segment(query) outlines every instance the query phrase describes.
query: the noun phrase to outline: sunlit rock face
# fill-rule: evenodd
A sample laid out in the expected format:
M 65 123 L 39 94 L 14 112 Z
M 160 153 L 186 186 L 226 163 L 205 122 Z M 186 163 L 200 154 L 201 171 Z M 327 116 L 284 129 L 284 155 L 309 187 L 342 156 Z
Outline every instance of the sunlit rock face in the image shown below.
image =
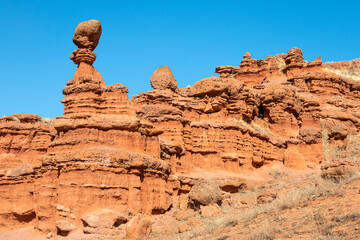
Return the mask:
M 249 182 L 242 174 L 261 170 L 279 164 L 291 169 L 304 170 L 311 168 L 320 170 L 321 166 L 340 166 L 346 159 L 348 166 L 355 166 L 358 161 L 360 116 L 359 111 L 360 85 L 358 80 L 360 69 L 359 60 L 337 63 L 323 63 L 320 57 L 310 62 L 304 61 L 301 49 L 292 47 L 287 54 L 268 56 L 263 60 L 252 59 L 250 53 L 245 54 L 239 66 L 218 66 L 215 71 L 221 76 L 207 77 L 186 88 L 179 88 L 170 67 L 162 67 L 156 70 L 150 79 L 153 90 L 133 96 L 129 102 L 127 87 L 120 83 L 107 86 L 101 75 L 93 66 L 96 56 L 94 52 L 101 35 L 101 23 L 95 19 L 78 24 L 72 41 L 79 47 L 69 56 L 77 66 L 75 73 L 63 89 L 64 114 L 54 119 L 44 119 L 34 114 L 19 114 L 0 118 L 0 229 L 9 230 L 31 225 L 44 232 L 67 234 L 78 229 L 88 233 L 98 233 L 105 234 L 116 231 L 135 216 L 140 225 L 140 216 L 162 214 L 174 207 L 173 199 L 188 193 L 195 184 L 210 175 L 222 191 L 233 193 L 245 187 Z

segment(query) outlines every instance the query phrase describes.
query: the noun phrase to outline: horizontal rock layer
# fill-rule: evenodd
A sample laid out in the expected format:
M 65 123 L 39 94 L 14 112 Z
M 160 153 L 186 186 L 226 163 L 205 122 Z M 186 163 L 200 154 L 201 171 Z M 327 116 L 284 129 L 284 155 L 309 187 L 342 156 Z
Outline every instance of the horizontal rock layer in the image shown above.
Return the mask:
M 338 63 L 322 63 L 320 57 L 311 62 L 304 61 L 301 49 L 293 48 L 286 54 L 270 56 L 263 60 L 252 59 L 250 53 L 245 54 L 240 66 L 220 66 L 215 69 L 221 76 L 205 78 L 186 88 L 178 88 L 175 78 L 167 67 L 155 72 L 151 79 L 154 90 L 133 96 L 129 102 L 127 88 L 121 84 L 107 85 L 92 64 L 96 57 L 92 51 L 96 47 L 101 29 L 97 26 L 94 39 L 84 39 L 74 57 L 75 61 L 79 66 L 63 90 L 64 115 L 53 119 L 43 119 L 37 115 L 27 114 L 11 115 L 0 119 L 0 228 L 5 230 L 35 224 L 38 229 L 45 232 L 51 231 L 64 235 L 80 227 L 84 232 L 105 234 L 117 230 L 119 225 L 124 224 L 138 214 L 162 214 L 172 207 L 174 197 L 190 192 L 192 187 L 207 176 L 211 176 L 222 191 L 233 193 L 245 188 L 251 183 L 243 173 L 260 170 L 278 164 L 294 169 L 322 169 L 324 177 L 337 178 L 336 172 L 344 166 L 358 166 L 360 116 L 359 111 L 360 85 L 358 60 Z M 79 42 L 83 33 L 80 29 L 74 38 Z

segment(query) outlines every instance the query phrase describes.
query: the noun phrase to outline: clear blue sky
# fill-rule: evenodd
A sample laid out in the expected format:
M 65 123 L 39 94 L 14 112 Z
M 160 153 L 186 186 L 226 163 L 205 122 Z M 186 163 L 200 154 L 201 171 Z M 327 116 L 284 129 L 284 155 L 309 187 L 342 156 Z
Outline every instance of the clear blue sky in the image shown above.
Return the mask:
M 239 65 L 243 54 L 248 51 L 257 59 L 263 59 L 269 54 L 285 53 L 294 46 L 300 47 L 304 53 L 304 58 L 310 61 L 321 55 L 323 61 L 351 60 L 360 57 L 360 1 L 305 1 L 189 1 L 185 0 L 149 1 L 64 1 L 33 1 L 0 0 L 1 33 L 0 42 L 1 47 L 0 68 L 1 72 L 0 109 L 0 117 L 17 113 L 34 113 L 44 117 L 55 117 L 63 114 L 63 105 L 59 102 L 63 99 L 62 88 L 73 75 L 76 67 L 68 57 L 76 47 L 72 42 L 73 31 L 79 22 L 94 19 L 101 20 L 103 29 L 99 45 L 95 51 L 98 57 L 94 65 L 102 75 L 107 85 L 122 83 L 130 89 L 129 97 L 140 92 L 151 90 L 149 79 L 152 73 L 159 67 L 167 65 L 171 68 L 180 88 L 190 85 L 203 78 L 216 75 L 213 70 L 220 65 Z

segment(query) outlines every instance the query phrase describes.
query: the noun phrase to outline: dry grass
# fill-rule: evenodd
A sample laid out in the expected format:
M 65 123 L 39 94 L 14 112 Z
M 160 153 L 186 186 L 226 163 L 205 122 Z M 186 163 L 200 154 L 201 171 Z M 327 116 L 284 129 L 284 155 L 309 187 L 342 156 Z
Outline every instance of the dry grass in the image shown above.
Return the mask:
M 275 136 L 275 134 L 274 133 L 270 131 L 270 129 L 265 127 L 261 125 L 260 125 L 254 121 L 251 121 L 250 123 L 251 127 L 257 131 L 264 133 L 271 136 Z
M 350 67 L 342 69 L 335 69 L 325 68 L 326 71 L 334 73 L 344 78 L 351 79 L 351 80 L 360 81 L 360 71 L 355 69 L 353 66 L 350 66 Z
M 248 236 L 248 239 L 251 240 L 272 240 L 276 239 L 275 237 L 274 230 L 272 229 L 265 228 L 265 229 L 258 232 L 253 233 Z
M 52 124 L 52 119 L 50 118 L 41 118 L 41 122 L 43 123 Z
M 307 201 L 314 200 L 321 197 L 326 197 L 338 194 L 340 193 L 340 187 L 341 189 L 340 183 L 336 183 L 331 181 L 324 181 L 318 185 L 310 185 L 295 189 L 287 193 L 286 196 L 277 199 L 271 204 L 274 204 L 276 209 L 284 210 L 290 208 L 306 203 Z
M 354 181 L 360 179 L 360 174 L 356 173 L 351 176 L 338 182 L 311 177 L 307 179 L 308 185 L 289 190 L 287 193 L 281 194 L 272 202 L 245 209 L 223 208 L 223 214 L 209 218 L 202 217 L 201 220 L 204 224 L 187 232 L 177 233 L 171 236 L 167 235 L 165 239 L 225 239 L 237 236 L 242 236 L 242 239 L 263 239 L 265 240 L 276 239 L 277 235 L 284 231 L 274 225 L 274 221 L 280 225 L 285 218 L 280 216 L 285 216 L 295 209 L 301 208 L 304 215 L 311 224 L 310 229 L 297 231 L 301 225 L 295 223 L 285 229 L 284 234 L 289 234 L 289 237 L 305 234 L 309 234 L 314 239 L 322 240 L 329 239 L 337 240 L 346 239 L 346 233 L 335 231 L 335 227 L 341 224 L 345 224 L 350 221 L 357 221 L 360 217 L 360 213 L 356 212 L 351 214 L 343 215 L 339 212 L 338 217 L 333 218 L 320 210 L 314 209 L 311 202 L 318 199 L 323 200 L 331 196 L 342 196 L 345 190 L 341 188 L 345 185 L 348 186 Z M 154 238 L 160 239 L 166 236 L 165 235 L 158 235 Z M 261 228 L 256 227 L 252 229 L 248 226 L 255 226 L 261 224 Z M 263 220 L 270 221 L 267 225 Z M 257 192 L 252 192 L 252 194 L 257 194 Z M 284 188 L 287 186 L 278 186 Z
M 11 116 L 11 120 L 16 122 L 20 122 L 20 121 L 17 117 L 13 116 Z
M 227 227 L 232 227 L 236 225 L 240 222 L 249 221 L 262 214 L 270 215 L 271 214 L 280 212 L 284 210 L 308 204 L 309 201 L 312 201 L 322 197 L 323 198 L 339 194 L 341 194 L 340 189 L 343 183 L 342 181 L 338 183 L 325 180 L 321 184 L 315 185 L 311 185 L 300 187 L 290 191 L 286 194 L 277 198 L 272 202 L 257 206 L 249 210 L 234 210 L 214 218 L 204 219 L 204 226 L 178 235 L 178 239 L 186 239 L 210 235 L 217 229 L 223 229 Z M 320 234 L 317 236 L 330 236 L 332 232 L 332 225 L 328 225 L 324 223 L 323 216 L 318 213 L 314 213 L 313 218 L 319 226 L 321 225 Z M 265 227 L 266 228 L 259 232 L 255 232 L 248 235 L 249 239 L 275 239 L 274 234 L 275 234 L 274 229 L 270 229 Z
M 262 125 L 261 125 L 255 121 L 252 120 L 250 123 L 245 122 L 245 121 L 240 119 L 238 120 L 234 118 L 233 117 L 230 121 L 245 127 L 253 129 L 256 131 L 263 133 L 270 136 L 277 136 L 274 133 L 270 131 L 270 129 Z

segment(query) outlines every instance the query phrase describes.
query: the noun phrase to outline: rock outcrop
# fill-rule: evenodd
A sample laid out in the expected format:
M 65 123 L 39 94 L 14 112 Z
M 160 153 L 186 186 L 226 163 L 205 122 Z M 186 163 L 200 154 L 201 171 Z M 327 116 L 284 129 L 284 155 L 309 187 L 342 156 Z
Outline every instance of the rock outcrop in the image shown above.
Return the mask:
M 96 56 L 94 52 L 101 35 L 101 25 L 99 21 L 91 20 L 79 24 L 75 31 L 73 41 L 78 47 L 70 57 L 77 66 L 74 77 L 69 80 L 63 90 L 64 115 L 53 119 L 44 119 L 34 114 L 19 114 L 0 118 L 0 230 L 6 230 L 31 225 L 46 233 L 67 235 L 75 229 L 88 233 L 106 234 L 126 229 L 129 237 L 146 236 L 151 230 L 151 221 L 143 216 L 163 214 L 175 205 L 174 199 L 179 199 L 182 211 L 186 211 L 188 200 L 206 216 L 214 216 L 221 213 L 219 206 L 224 191 L 228 194 L 239 192 L 254 180 L 245 174 L 280 164 L 288 168 L 299 170 L 310 169 L 322 170 L 324 178 L 340 178 L 347 170 L 358 165 L 360 117 L 359 113 L 360 107 L 359 61 L 335 63 L 323 63 L 320 57 L 308 63 L 304 60 L 301 48 L 290 49 L 287 54 L 268 56 L 262 60 L 252 59 L 250 52 L 244 55 L 240 66 L 218 66 L 215 71 L 219 76 L 205 78 L 188 87 L 179 88 L 170 68 L 164 67 L 157 69 L 150 79 L 153 90 L 133 96 L 129 102 L 127 87 L 119 83 L 107 87 L 101 75 L 93 66 Z M 190 212 L 178 217 L 184 220 L 190 218 L 178 231 L 184 232 L 203 223 Z M 259 196 L 259 204 L 273 200 L 275 195 L 271 193 Z M 213 179 L 212 183 L 204 183 L 208 177 Z
M 359 172 L 359 167 L 357 163 L 352 161 L 346 160 L 342 160 L 338 161 L 333 161 L 329 163 L 325 164 L 321 167 L 321 176 L 326 179 L 330 179 L 335 181 L 339 181 L 358 172 Z
M 49 147 L 47 153 L 43 158 L 43 164 L 50 168 L 48 181 L 52 181 L 55 186 L 54 193 L 60 197 L 49 199 L 40 209 L 37 215 L 42 216 L 48 215 L 50 211 L 55 216 L 57 211 L 53 208 L 53 204 L 61 204 L 72 210 L 72 216 L 60 216 L 70 222 L 80 225 L 81 221 L 86 224 L 84 231 L 95 233 L 101 231 L 105 226 L 93 226 L 82 216 L 112 206 L 111 210 L 119 212 L 125 212 L 129 210 L 134 214 L 141 211 L 150 214 L 156 212 L 165 212 L 171 205 L 171 192 L 166 183 L 171 170 L 169 163 L 160 159 L 159 138 L 140 133 L 139 128 L 147 129 L 148 124 L 143 124 L 137 116 L 135 111 L 130 105 L 127 94 L 127 88 L 121 84 L 106 86 L 101 76 L 93 66 L 88 55 L 95 47 L 100 37 L 101 29 L 98 22 L 90 21 L 78 25 L 74 35 L 74 42 L 81 49 L 86 48 L 87 54 L 77 51 L 74 63 L 79 65 L 73 78 L 67 84 L 63 91 L 65 97 L 62 101 L 65 106 L 64 116 L 59 117 L 54 120 L 54 126 L 58 134 Z M 47 225 L 45 220 L 39 222 L 38 228 L 44 231 L 52 230 L 51 218 Z M 87 199 L 92 199 L 93 203 L 89 207 Z M 77 178 L 79 174 L 83 176 L 81 179 Z

